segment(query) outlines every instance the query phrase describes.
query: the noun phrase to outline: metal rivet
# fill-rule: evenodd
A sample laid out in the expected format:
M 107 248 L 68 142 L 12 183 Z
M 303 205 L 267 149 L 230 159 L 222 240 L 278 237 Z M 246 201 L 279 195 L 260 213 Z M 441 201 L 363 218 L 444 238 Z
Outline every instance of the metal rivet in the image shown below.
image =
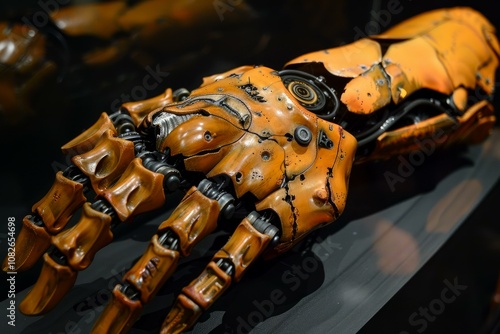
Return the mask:
M 299 126 L 295 129 L 294 134 L 295 139 L 300 145 L 304 146 L 308 145 L 311 142 L 312 138 L 312 134 L 310 130 L 305 126 Z

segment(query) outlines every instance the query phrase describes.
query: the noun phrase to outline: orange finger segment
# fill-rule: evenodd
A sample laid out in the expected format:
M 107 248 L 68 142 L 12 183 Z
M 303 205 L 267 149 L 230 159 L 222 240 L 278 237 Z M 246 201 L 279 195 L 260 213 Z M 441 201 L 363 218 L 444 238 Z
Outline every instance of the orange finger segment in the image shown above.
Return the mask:
M 30 215 L 23 218 L 23 224 L 20 232 L 16 239 L 15 252 L 15 258 L 14 263 L 8 261 L 8 256 L 4 260 L 2 270 L 6 272 L 9 271 L 18 271 L 30 268 L 37 262 L 42 255 L 50 246 L 50 235 L 44 227 L 34 224 L 30 219 Z
M 64 228 L 76 209 L 80 207 L 84 203 L 86 198 L 83 194 L 83 184 L 70 180 L 63 176 L 63 172 L 58 172 L 53 185 L 46 195 L 38 202 L 33 206 L 32 210 L 40 215 L 48 231 L 53 234 L 56 234 Z
M 23 220 L 23 225 L 16 240 L 15 253 L 15 268 L 11 268 L 7 266 L 6 258 L 4 261 L 3 270 L 13 271 L 30 269 L 37 262 L 45 251 L 49 248 L 51 235 L 59 233 L 67 224 L 75 211 L 84 203 L 86 199 L 83 193 L 83 184 L 64 177 L 62 172 L 58 172 L 51 188 L 43 198 L 32 207 L 33 215 L 26 216 Z
M 163 247 L 158 240 L 158 235 L 154 235 L 146 251 L 139 261 L 128 271 L 124 277 L 124 280 L 132 284 L 141 294 L 140 298 L 143 304 L 147 303 L 153 298 L 164 283 L 171 275 L 177 267 L 179 256 L 179 252 Z
M 44 264 L 41 273 L 37 282 L 31 291 L 24 298 L 20 305 L 20 309 L 23 314 L 30 315 L 40 315 L 52 309 L 68 291 L 72 288 L 77 276 L 77 272 L 67 266 L 59 264 L 46 253 L 44 255 Z
M 208 197 L 196 187 L 192 187 L 168 219 L 161 224 L 157 233 L 153 236 L 146 252 L 125 275 L 123 279 L 124 285 L 118 285 L 113 292 L 113 300 L 107 306 L 93 328 L 93 333 L 123 333 L 132 325 L 141 312 L 143 306 L 153 298 L 175 270 L 181 255 L 187 256 L 196 244 L 215 229 L 220 212 L 220 206 L 217 200 Z
M 174 333 L 180 333 L 193 325 L 204 310 L 208 309 L 227 289 L 233 280 L 238 282 L 248 268 L 259 256 L 267 247 L 271 240 L 271 236 L 260 232 L 254 227 L 248 218 L 245 218 L 235 231 L 227 243 L 214 257 L 199 277 L 194 280 L 186 287 L 182 291 L 178 297 L 173 307 L 167 316 L 162 326 L 161 334 Z
M 94 325 L 91 331 L 92 334 L 115 334 L 128 332 L 138 317 L 139 317 L 142 310 L 142 303 L 138 300 L 132 300 L 125 295 L 122 291 L 122 285 L 118 285 L 114 288 L 111 300 L 108 305 L 101 314 L 100 318 Z M 103 321 L 100 319 L 112 319 L 115 321 Z
M 82 216 L 79 222 L 71 228 L 53 237 L 52 243 L 64 254 L 70 267 L 76 270 L 80 271 L 88 267 L 92 261 L 96 253 L 111 242 L 113 237 L 110 227 L 111 221 L 111 217 L 92 208 L 90 203 L 86 203 L 83 208 Z

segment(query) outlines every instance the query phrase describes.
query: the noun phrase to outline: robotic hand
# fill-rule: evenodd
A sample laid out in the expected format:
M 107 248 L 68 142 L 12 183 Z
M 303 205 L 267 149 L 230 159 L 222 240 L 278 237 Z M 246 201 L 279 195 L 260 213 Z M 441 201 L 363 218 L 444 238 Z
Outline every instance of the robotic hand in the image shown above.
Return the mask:
M 28 269 L 43 255 L 44 263 L 39 279 L 19 307 L 24 314 L 41 314 L 50 310 L 73 286 L 78 272 L 88 267 L 97 252 L 112 241 L 114 227 L 140 214 L 161 207 L 171 191 L 186 190 L 185 196 L 169 218 L 160 225 L 144 254 L 123 277 L 123 282 L 114 288 L 113 297 L 94 326 L 94 333 L 125 333 L 140 315 L 142 307 L 151 300 L 173 272 L 181 256 L 188 256 L 197 243 L 217 228 L 217 222 L 231 220 L 236 212 L 244 214 L 227 243 L 217 252 L 198 278 L 182 290 L 162 326 L 162 333 L 178 333 L 192 326 L 200 315 L 234 282 L 238 282 L 253 262 L 262 256 L 274 256 L 290 249 L 313 230 L 336 220 L 345 208 L 350 171 L 353 163 L 386 158 L 415 149 L 421 139 L 441 133 L 439 146 L 479 142 L 487 137 L 495 121 L 491 99 L 500 49 L 492 26 L 478 13 L 466 7 L 428 12 L 400 24 L 383 34 L 361 39 L 351 44 L 306 55 L 291 61 L 280 72 L 266 67 L 243 66 L 205 79 L 200 87 L 192 91 L 167 89 L 164 94 L 148 100 L 124 104 L 119 111 L 111 115 L 103 114 L 96 124 L 61 148 L 72 157 L 73 166 L 57 174 L 54 184 L 45 197 L 33 206 L 33 213 L 25 217 L 13 261 L 4 260 L 4 271 Z M 81 219 L 70 229 L 64 229 L 75 211 L 83 206 Z M 474 98 L 479 90 L 484 99 Z

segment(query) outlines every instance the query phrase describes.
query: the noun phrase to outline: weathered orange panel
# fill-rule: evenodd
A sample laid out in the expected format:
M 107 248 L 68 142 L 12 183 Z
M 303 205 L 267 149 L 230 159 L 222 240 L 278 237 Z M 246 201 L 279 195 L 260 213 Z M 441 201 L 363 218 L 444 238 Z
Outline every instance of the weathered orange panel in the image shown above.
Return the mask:
M 353 43 L 326 50 L 310 53 L 292 60 L 285 65 L 286 67 L 292 64 L 303 63 L 318 62 L 323 63 L 328 71 L 333 74 L 342 77 L 348 77 L 353 78 L 365 72 L 374 65 L 379 64 L 382 56 L 380 44 L 369 39 L 361 39 Z
M 166 148 L 170 148 L 172 156 L 181 153 L 184 157 L 190 157 L 205 152 L 217 150 L 224 146 L 238 141 L 244 134 L 242 130 L 234 126 L 230 123 L 219 117 L 197 115 L 181 124 L 173 130 L 167 138 L 159 145 L 160 151 L 164 151 Z
M 392 95 L 388 85 L 389 78 L 380 65 L 372 67 L 370 70 L 355 78 L 347 84 L 341 97 L 341 101 L 347 106 L 349 111 L 361 114 L 368 114 L 390 103 Z
M 283 181 L 285 170 L 284 162 L 285 162 L 283 149 L 272 140 L 260 141 L 258 137 L 251 134 L 247 134 L 236 143 L 233 144 L 231 149 L 214 168 L 207 173 L 207 177 L 211 177 L 222 174 L 226 174 L 232 179 L 237 196 L 240 197 L 249 192 L 260 199 L 265 197 L 280 186 Z
M 334 76 L 354 78 L 345 87 L 348 91 L 343 94 L 342 101 L 350 112 L 361 114 L 368 114 L 387 106 L 388 99 L 380 100 L 375 98 L 379 92 L 364 76 L 375 67 L 382 65 L 386 73 L 391 78 L 385 84 L 389 87 L 394 103 L 400 103 L 414 92 L 423 89 L 428 89 L 448 95 L 461 87 L 472 89 L 479 85 L 488 95 L 493 93 L 495 72 L 498 65 L 498 57 L 500 50 L 494 27 L 479 13 L 469 8 L 454 8 L 437 10 L 422 14 L 403 22 L 381 34 L 368 37 L 347 45 L 323 51 L 310 53 L 289 62 L 286 66 L 297 66 L 312 63 L 322 63 L 327 71 Z M 387 47 L 385 54 L 379 54 L 381 49 L 380 42 Z
M 398 103 L 411 94 L 419 89 L 426 88 L 431 89 L 444 94 L 451 94 L 455 88 L 447 71 L 442 62 L 436 56 L 436 50 L 424 39 L 418 38 L 391 45 L 384 56 L 383 60 L 383 64 L 388 74 L 391 78 L 391 89 L 394 102 Z M 409 54 L 418 54 L 418 57 L 413 57 Z M 421 59 L 425 59 L 424 63 Z

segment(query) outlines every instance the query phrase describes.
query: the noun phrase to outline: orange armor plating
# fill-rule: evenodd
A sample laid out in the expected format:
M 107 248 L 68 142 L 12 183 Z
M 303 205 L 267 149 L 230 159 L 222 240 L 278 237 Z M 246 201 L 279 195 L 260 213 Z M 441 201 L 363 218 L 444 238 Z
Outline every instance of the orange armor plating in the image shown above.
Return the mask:
M 445 10 L 437 10 L 419 15 L 396 26 L 379 35 L 371 36 L 341 47 L 310 53 L 290 61 L 287 67 L 311 70 L 321 63 L 332 78 L 332 82 L 342 82 L 341 78 L 352 79 L 344 86 L 334 86 L 341 94 L 340 99 L 350 113 L 365 115 L 379 112 L 386 107 L 401 105 L 405 101 L 411 101 L 415 92 L 425 90 L 431 90 L 448 97 L 456 112 L 455 118 L 440 115 L 421 123 L 386 132 L 377 138 L 375 143 L 376 149 L 358 161 L 370 159 L 383 159 L 414 149 L 411 144 L 417 139 L 433 136 L 437 130 L 450 131 L 448 123 L 452 123 L 454 129 L 468 127 L 464 132 L 475 133 L 470 136 L 454 136 L 446 141 L 447 145 L 457 142 L 476 143 L 486 138 L 495 122 L 492 105 L 482 105 L 466 111 L 469 106 L 468 100 L 480 91 L 483 96 L 492 96 L 500 49 L 494 27 L 480 14 L 467 8 L 453 8 Z
M 158 208 L 166 201 L 165 193 L 178 188 L 187 190 L 184 198 L 170 217 L 161 224 L 145 252 L 115 289 L 111 301 L 95 325 L 93 333 L 122 333 L 130 329 L 145 303 L 151 300 L 175 269 L 180 256 L 188 256 L 194 246 L 217 227 L 217 222 L 231 218 L 235 210 L 246 210 L 246 216 L 239 224 L 227 243 L 213 258 L 201 275 L 182 291 L 162 326 L 162 333 L 176 333 L 187 329 L 234 282 L 239 281 L 251 264 L 263 254 L 273 256 L 290 249 L 314 229 L 335 221 L 344 211 L 352 162 L 386 158 L 415 149 L 419 139 L 432 137 L 439 131 L 446 135 L 438 144 L 476 143 L 486 138 L 494 123 L 493 107 L 487 99 L 471 99 L 471 94 L 479 90 L 491 98 L 500 49 L 491 24 L 475 11 L 465 8 L 432 11 L 406 21 L 382 34 L 359 40 L 349 45 L 312 53 L 293 60 L 281 72 L 265 67 L 244 66 L 204 79 L 202 86 L 187 94 L 167 89 L 163 95 L 144 101 L 124 104 L 119 112 L 109 116 L 104 114 L 94 126 L 63 147 L 63 151 L 73 157 L 74 166 L 60 174 L 46 197 L 34 206 L 32 216 L 26 218 L 17 243 L 16 260 L 19 270 L 32 266 L 51 243 L 54 247 L 44 255 L 45 262 L 40 278 L 22 306 L 23 313 L 34 314 L 46 312 L 60 300 L 76 279 L 76 271 L 87 267 L 97 251 L 111 241 L 113 225 L 144 212 Z M 95 201 L 85 204 L 81 221 L 71 229 L 61 232 L 73 212 L 85 202 L 84 185 L 94 190 Z M 252 207 L 241 209 L 236 204 L 244 201 Z M 79 30 L 68 26 L 77 35 Z
M 282 236 L 276 250 L 286 250 L 305 234 L 319 225 L 335 220 L 344 208 L 347 194 L 347 184 L 356 146 L 355 138 L 337 125 L 320 119 L 303 108 L 288 91 L 274 70 L 263 67 L 257 67 L 238 75 L 216 81 L 192 92 L 188 99 L 179 104 L 170 106 L 147 117 L 152 118 L 159 113 L 167 112 L 176 115 L 193 115 L 190 119 L 178 126 L 163 140 L 158 143 L 158 149 L 162 151 L 169 149 L 172 155 L 182 154 L 187 169 L 201 172 L 210 177 L 225 174 L 231 178 L 237 197 L 250 193 L 257 198 L 256 208 L 260 211 L 267 209 L 275 210 L 282 220 Z M 291 139 L 297 127 L 304 127 L 311 130 L 310 144 L 305 145 Z M 320 147 L 320 132 L 331 140 L 332 147 Z M 249 99 L 249 92 L 244 87 L 250 84 L 255 95 Z

